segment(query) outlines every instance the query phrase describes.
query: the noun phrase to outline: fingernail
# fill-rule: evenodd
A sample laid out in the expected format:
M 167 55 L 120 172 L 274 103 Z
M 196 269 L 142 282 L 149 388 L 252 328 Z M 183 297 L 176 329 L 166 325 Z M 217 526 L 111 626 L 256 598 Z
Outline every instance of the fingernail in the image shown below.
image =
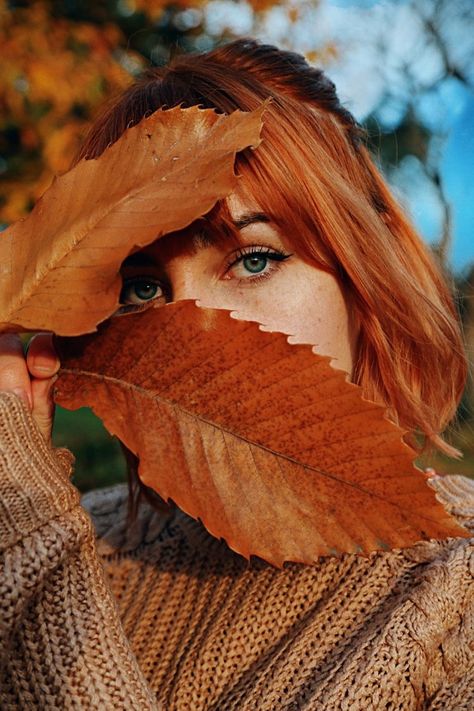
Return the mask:
M 52 360 L 51 354 L 47 353 L 38 353 L 34 359 L 34 368 L 43 372 L 52 372 L 58 367 L 59 363 L 59 359 Z
M 20 388 L 13 388 L 12 391 L 14 393 L 23 401 L 29 410 L 33 409 L 32 408 L 32 403 L 27 393 L 24 389 Z

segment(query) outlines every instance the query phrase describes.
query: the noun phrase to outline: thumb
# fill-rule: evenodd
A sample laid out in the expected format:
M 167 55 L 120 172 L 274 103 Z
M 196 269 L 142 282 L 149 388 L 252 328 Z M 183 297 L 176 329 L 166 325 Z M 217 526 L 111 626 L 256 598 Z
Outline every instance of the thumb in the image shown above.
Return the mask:
M 32 378 L 31 383 L 32 398 L 33 404 L 31 413 L 35 420 L 42 435 L 49 446 L 51 446 L 51 438 L 53 425 L 55 406 L 53 398 L 53 385 L 58 377 L 58 373 L 49 378 Z

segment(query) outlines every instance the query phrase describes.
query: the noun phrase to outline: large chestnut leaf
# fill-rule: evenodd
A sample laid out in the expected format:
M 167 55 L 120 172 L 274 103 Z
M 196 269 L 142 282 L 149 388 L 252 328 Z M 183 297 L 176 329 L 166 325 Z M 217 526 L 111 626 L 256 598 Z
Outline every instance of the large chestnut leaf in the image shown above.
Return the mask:
M 251 112 L 234 111 L 230 116 L 197 107 L 159 110 L 129 129 L 97 159 L 81 161 L 72 169 L 57 179 L 38 202 L 30 215 L 0 234 L 0 331 L 43 330 L 72 336 L 91 332 L 118 308 L 121 285 L 120 266 L 129 254 L 151 243 L 164 234 L 182 229 L 209 210 L 236 187 L 238 178 L 234 173 L 235 153 L 249 146 L 258 147 L 263 112 L 268 102 Z
M 200 519 L 212 535 L 223 538 L 232 549 L 248 558 L 252 553 L 279 567 L 287 560 L 311 563 L 319 556 L 355 553 L 409 546 L 421 539 L 468 535 L 442 507 L 422 472 L 413 465 L 415 452 L 401 440 L 404 431 L 387 419 L 384 408 L 361 397 L 361 388 L 346 381 L 345 373 L 330 366 L 330 358 L 315 354 L 309 345 L 290 345 L 285 334 L 263 332 L 256 323 L 236 320 L 227 311 L 201 308 L 188 300 L 158 308 L 149 303 L 138 313 L 121 314 L 100 325 L 97 333 L 74 338 L 55 338 L 55 346 L 61 358 L 60 376 L 55 385 L 55 402 L 68 409 L 90 406 L 109 430 L 139 457 L 139 475 L 144 483 L 194 517 Z

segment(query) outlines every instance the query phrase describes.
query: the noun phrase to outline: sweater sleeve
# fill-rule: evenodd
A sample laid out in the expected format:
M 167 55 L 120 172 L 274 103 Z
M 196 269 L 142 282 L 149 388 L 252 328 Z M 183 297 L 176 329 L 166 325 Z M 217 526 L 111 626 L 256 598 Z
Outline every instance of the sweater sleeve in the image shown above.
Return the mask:
M 0 391 L 0 708 L 5 709 L 68 709 L 72 708 L 146 710 L 160 708 L 139 667 L 121 625 L 115 601 L 108 587 L 96 549 L 94 529 L 90 518 L 81 506 L 79 493 L 70 481 L 75 456 L 66 448 L 50 448 L 44 440 L 33 417 L 21 400 L 13 393 Z

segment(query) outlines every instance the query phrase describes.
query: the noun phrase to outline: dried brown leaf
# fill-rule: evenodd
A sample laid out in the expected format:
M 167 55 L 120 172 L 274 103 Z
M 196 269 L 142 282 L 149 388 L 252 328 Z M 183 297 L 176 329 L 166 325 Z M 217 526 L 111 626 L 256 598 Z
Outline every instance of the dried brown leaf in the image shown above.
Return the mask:
M 258 147 L 263 112 L 268 102 L 252 112 L 236 111 L 229 115 L 217 114 L 213 109 L 185 108 L 159 110 L 127 131 L 96 160 L 83 160 L 53 183 L 36 205 L 32 213 L 0 235 L 0 331 L 44 330 L 70 336 L 91 332 L 118 308 L 121 285 L 120 266 L 128 254 L 151 243 L 164 234 L 181 229 L 211 209 L 216 202 L 231 192 L 238 182 L 233 168 L 236 152 L 249 146 Z
M 384 408 L 362 398 L 361 388 L 346 381 L 345 373 L 332 367 L 328 357 L 315 354 L 309 345 L 290 345 L 284 334 L 263 332 L 256 323 L 234 320 L 227 311 L 199 308 L 189 300 L 159 308 L 149 304 L 139 313 L 119 315 L 100 325 L 98 333 L 72 339 L 57 338 L 55 342 L 62 364 L 55 390 L 55 401 L 70 410 L 89 405 L 109 430 L 140 458 L 139 474 L 143 482 L 196 518 L 200 518 L 211 534 L 225 539 L 231 548 L 246 557 L 257 555 L 279 567 L 287 560 L 311 563 L 319 556 L 409 546 L 421 539 L 469 535 L 447 513 L 426 481 L 425 474 L 413 466 L 414 451 L 402 441 L 403 430 L 387 419 Z

